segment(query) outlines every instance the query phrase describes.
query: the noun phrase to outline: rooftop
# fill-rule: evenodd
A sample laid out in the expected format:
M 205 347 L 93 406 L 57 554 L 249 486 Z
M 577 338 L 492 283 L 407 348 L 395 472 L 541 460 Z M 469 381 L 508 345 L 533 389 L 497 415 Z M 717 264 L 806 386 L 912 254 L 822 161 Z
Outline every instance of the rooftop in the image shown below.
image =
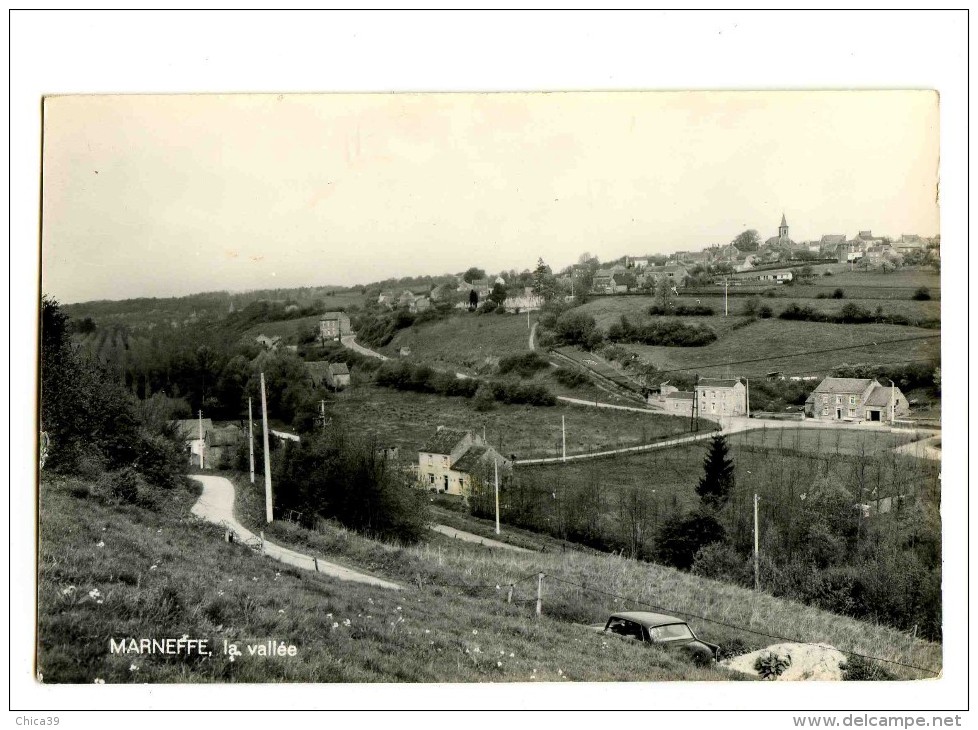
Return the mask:
M 465 431 L 445 428 L 439 428 L 437 432 L 428 440 L 425 443 L 420 450 L 423 452 L 447 455 L 450 454 L 457 444 L 469 434 Z
M 861 394 L 874 380 L 867 378 L 848 378 L 826 377 L 817 387 L 814 392 L 818 393 L 841 394 Z
M 700 387 L 721 388 L 732 388 L 741 383 L 739 379 L 701 378 L 698 383 Z

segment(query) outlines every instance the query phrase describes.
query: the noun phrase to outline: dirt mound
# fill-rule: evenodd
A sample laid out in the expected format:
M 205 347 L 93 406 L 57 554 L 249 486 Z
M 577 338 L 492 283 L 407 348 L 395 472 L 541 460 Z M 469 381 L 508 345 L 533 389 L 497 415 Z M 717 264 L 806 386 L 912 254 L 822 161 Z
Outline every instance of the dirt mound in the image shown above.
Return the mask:
M 722 665 L 736 671 L 757 676 L 761 676 L 755 665 L 758 658 L 772 653 L 782 657 L 790 656 L 790 663 L 776 679 L 780 681 L 802 681 L 809 680 L 835 681 L 843 679 L 841 665 L 845 664 L 846 656 L 835 648 L 828 645 L 814 646 L 809 644 L 789 643 L 782 643 L 769 646 L 763 649 L 722 661 Z

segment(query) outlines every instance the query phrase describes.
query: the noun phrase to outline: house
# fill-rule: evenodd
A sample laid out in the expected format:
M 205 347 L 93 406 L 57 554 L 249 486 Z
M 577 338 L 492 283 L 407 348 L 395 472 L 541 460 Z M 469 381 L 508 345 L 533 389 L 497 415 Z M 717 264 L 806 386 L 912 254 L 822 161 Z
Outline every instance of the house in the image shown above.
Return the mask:
M 432 307 L 431 299 L 427 296 L 418 296 L 408 304 L 409 311 L 413 313 L 420 313 L 428 310 Z
M 861 422 L 876 422 L 889 423 L 909 413 L 909 403 L 901 390 L 893 385 L 887 387 L 870 378 L 848 378 L 826 377 L 816 388 L 805 402 L 805 416 L 819 420 L 837 420 Z
M 633 268 L 640 269 L 646 268 L 649 264 L 649 259 L 646 257 L 629 257 L 628 261 L 630 266 Z
M 657 406 L 672 415 L 691 416 L 694 394 L 690 391 L 682 391 L 667 382 L 663 382 L 659 387 L 658 393 L 652 392 L 647 397 L 648 405 Z
M 656 282 L 667 280 L 674 286 L 682 285 L 689 274 L 688 270 L 685 266 L 678 264 L 665 264 L 667 265 L 650 267 L 646 271 L 647 275 L 653 277 Z
M 463 293 L 467 297 L 471 291 L 475 291 L 480 302 L 487 298 L 491 290 L 492 284 L 488 278 L 474 280 L 470 283 L 463 281 L 458 286 L 457 291 Z
M 221 427 L 213 427 L 205 433 L 204 469 L 215 469 L 229 466 L 236 453 L 237 447 L 245 438 L 243 430 L 236 425 L 231 424 Z
M 612 273 L 599 272 L 594 275 L 592 287 L 593 291 L 597 293 L 613 293 L 614 282 Z
M 793 275 L 792 271 L 785 269 L 774 269 L 770 270 L 757 270 L 739 273 L 735 273 L 731 278 L 734 281 L 740 283 L 748 283 L 757 282 L 764 283 L 768 282 L 780 284 L 793 279 Z
M 334 389 L 339 389 L 350 385 L 350 372 L 346 363 L 340 362 L 329 363 L 326 370 L 325 379 L 327 384 Z
M 177 420 L 173 422 L 175 430 L 184 443 L 184 452 L 190 465 L 199 467 L 201 463 L 201 457 L 206 454 L 206 434 L 214 428 L 212 419 L 187 419 Z
M 265 349 L 274 351 L 277 350 L 282 338 L 279 336 L 269 336 L 261 334 L 256 337 L 256 342 L 264 347 Z
M 404 290 L 396 299 L 396 306 L 401 307 L 410 307 L 414 302 L 417 297 L 414 293 L 408 290 Z
M 626 293 L 629 288 L 625 273 L 616 273 L 611 276 L 612 282 L 612 293 Z
M 304 363 L 305 368 L 314 388 L 322 386 L 328 385 L 327 374 L 330 363 L 326 361 L 309 361 Z
M 503 304 L 506 311 L 515 313 L 531 311 L 535 311 L 541 309 L 545 301 L 543 297 L 534 293 L 531 287 L 524 287 L 522 293 L 508 295 Z
M 734 272 L 741 272 L 750 270 L 754 268 L 757 258 L 754 254 L 749 254 L 738 260 L 734 267 Z
M 747 403 L 746 386 L 739 378 L 729 379 L 703 378 L 697 382 L 696 391 L 695 406 L 698 414 L 705 417 L 718 416 L 745 416 L 747 412 Z
M 486 443 L 481 436 L 470 432 L 439 427 L 435 433 L 419 450 L 418 463 L 418 475 L 419 485 L 430 490 L 467 497 L 471 494 L 473 478 L 484 478 L 492 472 L 494 463 L 502 470 L 511 468 L 511 462 Z
M 349 316 L 343 312 L 336 311 L 334 312 L 327 312 L 322 315 L 319 324 L 319 333 L 320 339 L 324 342 L 328 340 L 336 341 L 342 337 L 351 334 L 351 328 Z
M 393 292 L 381 292 L 378 297 L 377 302 L 378 304 L 383 305 L 389 308 L 393 308 L 395 306 L 396 296 Z

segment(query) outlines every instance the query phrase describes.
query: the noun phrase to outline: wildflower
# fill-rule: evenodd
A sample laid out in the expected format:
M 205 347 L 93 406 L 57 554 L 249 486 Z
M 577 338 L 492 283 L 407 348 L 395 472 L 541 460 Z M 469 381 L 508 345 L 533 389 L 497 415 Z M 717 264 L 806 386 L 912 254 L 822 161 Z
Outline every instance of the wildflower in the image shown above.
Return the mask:
M 104 527 L 103 525 L 102 530 L 103 532 L 107 530 L 107 527 Z
M 351 621 L 350 619 L 346 619 L 343 621 L 343 625 L 347 627 L 348 627 L 351 625 Z
M 234 579 L 230 578 L 228 579 L 228 583 L 230 583 L 234 581 L 232 580 Z
M 475 629 L 473 629 L 472 633 L 473 635 L 477 635 L 478 633 L 479 632 Z
M 479 653 L 481 653 L 481 649 L 477 646 L 476 646 L 473 651 L 478 654 Z
M 98 599 L 96 602 L 98 605 L 103 604 L 103 600 L 102 599 Z
M 401 611 L 402 609 L 402 607 L 401 606 L 397 606 L 396 609 L 397 611 Z
M 425 629 L 424 632 L 426 634 L 430 634 L 430 629 Z
M 496 590 L 500 590 L 500 586 L 498 583 L 496 586 Z
M 90 598 L 95 599 L 99 598 L 102 595 L 98 589 L 96 588 L 97 589 L 92 589 L 88 594 Z
M 368 598 L 368 602 L 371 604 L 373 604 L 373 600 L 372 598 Z
M 71 585 L 61 590 L 62 595 L 67 595 L 72 594 L 77 590 L 75 586 Z
M 331 613 L 327 613 L 326 616 L 326 618 L 331 619 L 333 618 L 333 614 Z
M 162 533 L 162 528 L 159 528 L 157 531 L 158 535 L 160 533 Z
M 339 623 L 335 622 L 332 623 L 332 628 L 335 629 L 339 628 Z
M 99 543 L 97 543 L 97 547 L 99 548 L 103 548 L 105 545 L 104 541 L 99 541 Z
M 514 653 L 511 652 L 509 655 L 510 658 L 514 658 Z
M 139 667 L 134 663 L 130 665 L 129 670 L 131 672 L 135 672 L 139 670 Z
M 563 674 L 562 670 L 558 668 L 558 675 L 563 675 Z
M 219 590 L 217 593 L 217 595 L 222 596 L 224 595 L 224 591 L 223 590 Z
M 371 615 L 367 615 L 366 617 L 368 620 L 373 618 L 372 617 Z
M 279 608 L 278 613 L 283 614 L 285 613 L 284 609 L 280 609 Z
M 104 686 L 105 682 L 104 679 L 100 678 L 95 678 L 94 680 L 94 684 L 103 684 Z
M 502 663 L 501 661 L 497 661 L 497 667 L 502 667 Z
M 253 582 L 257 582 L 257 577 L 253 577 L 252 580 Z

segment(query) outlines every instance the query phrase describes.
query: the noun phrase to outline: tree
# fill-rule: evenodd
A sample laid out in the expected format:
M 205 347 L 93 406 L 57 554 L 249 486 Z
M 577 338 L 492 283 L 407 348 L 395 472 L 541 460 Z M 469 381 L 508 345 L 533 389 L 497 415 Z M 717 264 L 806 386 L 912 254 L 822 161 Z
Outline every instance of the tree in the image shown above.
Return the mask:
M 488 298 L 492 301 L 496 303 L 496 305 L 502 305 L 507 297 L 507 292 L 505 286 L 497 282 L 493 286 Z
M 586 349 L 592 349 L 600 344 L 603 338 L 597 327 L 594 317 L 586 313 L 575 310 L 571 310 L 560 315 L 555 322 L 554 329 L 556 335 L 564 344 L 577 345 Z
M 465 271 L 462 277 L 467 284 L 477 280 L 486 278 L 486 272 L 479 268 L 475 267 L 471 267 Z
M 758 230 L 750 229 L 742 232 L 732 242 L 737 249 L 743 252 L 753 252 L 758 250 L 761 242 Z
M 546 265 L 542 258 L 539 258 L 537 266 L 533 273 L 533 286 L 534 292 L 549 301 L 555 297 L 557 290 L 556 281 L 549 266 Z
M 469 310 L 473 311 L 477 308 L 479 301 L 479 297 L 477 292 L 473 288 L 469 293 Z
M 725 529 L 713 515 L 702 513 L 693 513 L 685 516 L 680 516 L 665 522 L 659 532 L 656 550 L 658 560 L 668 565 L 687 570 L 693 566 L 697 553 L 706 546 L 726 539 Z
M 709 449 L 704 462 L 704 474 L 696 488 L 697 493 L 705 506 L 715 509 L 721 508 L 727 501 L 735 483 L 734 462 L 729 456 L 729 451 L 725 437 L 721 434 L 717 434 L 712 437 Z

